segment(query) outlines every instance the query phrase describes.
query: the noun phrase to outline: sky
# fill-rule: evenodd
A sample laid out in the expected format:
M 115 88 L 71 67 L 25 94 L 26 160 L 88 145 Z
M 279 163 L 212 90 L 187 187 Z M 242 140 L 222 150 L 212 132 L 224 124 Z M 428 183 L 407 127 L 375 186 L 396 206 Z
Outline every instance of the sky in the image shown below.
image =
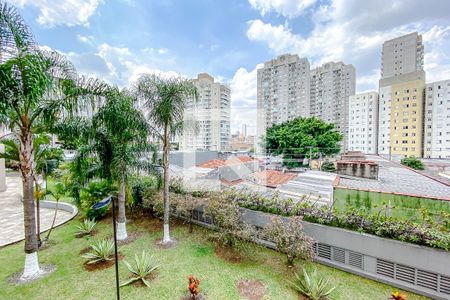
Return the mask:
M 428 82 L 450 79 L 450 1 L 442 0 L 225 0 L 6 0 L 11 4 L 15 5 L 33 31 L 39 44 L 66 54 L 72 61 L 80 73 L 100 78 L 121 87 L 129 86 L 143 73 L 178 74 L 192 78 L 201 72 L 206 72 L 231 88 L 231 127 L 233 133 L 246 123 L 250 134 L 256 132 L 256 71 L 264 62 L 284 53 L 295 53 L 302 57 L 308 58 L 312 67 L 331 61 L 341 61 L 356 66 L 357 92 L 377 90 L 379 76 L 381 49 L 383 41 L 415 31 L 423 35 L 425 50 L 425 69 Z

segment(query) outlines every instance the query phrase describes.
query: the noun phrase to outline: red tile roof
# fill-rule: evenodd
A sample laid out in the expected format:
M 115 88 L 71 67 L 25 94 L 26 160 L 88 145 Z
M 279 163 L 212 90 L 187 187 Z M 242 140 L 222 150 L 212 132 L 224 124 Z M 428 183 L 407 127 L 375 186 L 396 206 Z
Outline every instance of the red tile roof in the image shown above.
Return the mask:
M 252 157 L 246 156 L 233 156 L 226 160 L 220 159 L 213 159 L 198 165 L 198 167 L 207 168 L 218 168 L 222 167 L 226 165 L 233 165 L 245 163 L 255 161 Z
M 293 173 L 284 173 L 279 171 L 273 170 L 264 170 L 266 171 L 257 172 L 251 175 L 258 181 L 259 184 L 264 185 L 270 187 L 277 187 L 282 184 L 286 183 L 291 180 L 297 176 L 297 174 Z

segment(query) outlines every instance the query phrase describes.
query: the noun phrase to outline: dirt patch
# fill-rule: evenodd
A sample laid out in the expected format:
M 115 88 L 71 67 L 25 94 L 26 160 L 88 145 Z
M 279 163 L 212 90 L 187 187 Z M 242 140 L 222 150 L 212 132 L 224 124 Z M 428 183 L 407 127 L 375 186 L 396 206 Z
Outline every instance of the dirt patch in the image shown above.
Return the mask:
M 310 298 L 307 298 L 309 297 L 303 295 L 299 295 L 299 298 L 297 299 L 302 300 L 310 300 Z
M 80 250 L 79 254 L 82 255 L 87 253 L 92 249 L 89 245 L 88 247 L 86 247 L 81 250 Z
M 266 293 L 266 288 L 262 282 L 258 280 L 242 280 L 240 281 L 239 281 L 236 287 L 240 295 L 244 298 L 250 300 L 262 300 Z
M 133 242 L 139 238 L 142 234 L 143 233 L 138 231 L 135 231 L 128 233 L 128 237 L 124 240 L 121 240 L 117 242 L 118 246 L 121 246 L 129 244 Z M 109 237 L 112 239 L 113 237 L 114 236 Z
M 243 260 L 243 256 L 235 250 L 234 249 L 229 247 L 225 247 L 217 245 L 215 248 L 215 254 L 220 258 L 230 263 L 239 263 Z
M 82 238 L 86 236 L 95 236 L 98 232 L 98 230 L 94 230 L 89 233 L 79 233 L 75 234 L 75 237 L 78 238 Z
M 195 300 L 206 300 L 206 299 L 205 295 L 201 294 L 199 294 Z M 180 300 L 191 300 L 193 299 L 189 296 L 191 295 L 186 295 L 182 297 L 181 296 Z
M 111 260 L 100 262 L 93 264 L 89 264 L 86 262 L 84 263 L 84 267 L 86 271 L 92 272 L 94 271 L 106 269 L 114 265 L 115 261 L 113 256 Z M 122 253 L 118 253 L 118 258 L 119 260 L 123 260 L 124 256 Z
M 36 276 L 31 278 L 27 278 L 26 280 L 22 279 L 21 278 L 23 271 L 23 269 L 11 275 L 7 280 L 8 283 L 17 285 L 26 284 L 34 281 L 44 277 L 48 275 L 56 270 L 56 266 L 52 265 L 40 265 L 41 274 L 40 272 L 40 274 Z
M 140 288 L 144 287 L 148 287 L 141 281 L 143 280 L 137 280 L 139 281 L 135 281 L 130 285 L 134 285 L 132 286 Z M 156 278 L 158 274 L 152 273 L 145 277 L 146 280 L 150 282 Z
M 159 238 L 155 240 L 155 244 L 158 248 L 163 249 L 168 249 L 176 247 L 178 244 L 178 240 L 172 237 L 171 240 L 171 242 L 167 243 L 162 243 L 162 238 Z

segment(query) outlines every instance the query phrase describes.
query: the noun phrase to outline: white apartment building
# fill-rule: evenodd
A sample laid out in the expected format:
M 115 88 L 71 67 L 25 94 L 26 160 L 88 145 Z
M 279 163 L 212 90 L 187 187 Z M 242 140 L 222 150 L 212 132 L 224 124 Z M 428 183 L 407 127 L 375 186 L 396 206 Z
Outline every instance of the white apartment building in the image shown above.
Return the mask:
M 377 150 L 378 128 L 378 92 L 367 92 L 354 95 L 349 97 L 349 103 L 348 150 L 353 151 L 360 151 L 366 154 L 376 154 Z
M 422 36 L 415 32 L 409 34 L 383 42 L 381 66 L 381 79 L 397 76 L 403 74 L 411 73 L 423 69 L 424 59 L 424 47 L 422 43 Z
M 185 110 L 185 116 L 186 126 L 180 139 L 180 150 L 224 151 L 228 150 L 230 137 L 230 91 L 229 87 L 214 81 L 213 77 L 206 73 L 201 73 L 193 82 L 198 91 L 198 97 L 197 101 L 190 99 Z
M 275 124 L 279 124 L 300 117 L 310 117 L 310 66 L 309 61 L 305 58 L 299 58 L 298 55 L 284 54 L 272 60 L 265 62 L 263 68 L 257 70 L 257 141 L 256 143 L 259 147 L 259 142 L 262 135 L 265 135 L 266 129 Z M 257 147 L 258 151 L 262 150 Z
M 431 158 L 445 158 L 450 159 L 450 80 L 445 80 L 427 84 L 426 86 L 425 99 L 425 110 L 424 114 L 425 118 L 424 141 L 424 157 Z
M 339 131 L 344 135 L 343 146 L 347 150 L 348 134 L 348 105 L 349 97 L 355 94 L 355 87 L 356 83 L 354 66 L 350 64 L 345 64 L 342 62 L 330 62 L 311 70 L 310 89 L 310 109 L 311 115 L 319 118 L 326 122 L 334 123 Z

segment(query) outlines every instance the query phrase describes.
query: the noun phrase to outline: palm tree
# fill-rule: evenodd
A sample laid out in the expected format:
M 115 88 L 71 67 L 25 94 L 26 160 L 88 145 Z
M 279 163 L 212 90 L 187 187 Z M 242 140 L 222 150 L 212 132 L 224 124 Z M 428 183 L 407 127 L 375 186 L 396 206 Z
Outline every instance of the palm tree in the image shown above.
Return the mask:
M 136 94 L 139 100 L 142 100 L 147 111 L 147 117 L 154 135 L 161 140 L 163 147 L 163 157 L 162 162 L 164 175 L 163 179 L 164 219 L 164 234 L 162 243 L 171 243 L 169 228 L 170 203 L 169 200 L 169 163 L 168 159 L 170 150 L 170 138 L 175 135 L 180 134 L 185 126 L 184 117 L 186 102 L 189 98 L 197 99 L 197 90 L 193 83 L 189 80 L 179 77 L 166 78 L 161 76 L 144 74 L 138 80 L 134 88 Z
M 92 101 L 96 98 L 90 96 L 99 96 L 103 94 L 106 86 L 96 81 L 78 78 L 72 64 L 58 53 L 41 50 L 36 44 L 31 30 L 26 24 L 15 8 L 6 3 L 0 2 L 0 117 L 14 133 L 20 143 L 19 152 L 20 161 L 19 168 L 22 179 L 23 191 L 25 241 L 25 267 L 22 275 L 23 279 L 31 278 L 40 274 L 37 254 L 38 246 L 36 231 L 34 192 L 35 163 L 34 159 L 33 134 L 52 125 L 61 115 L 61 111 L 69 113 L 76 110 L 79 98 Z
M 94 142 L 102 141 L 100 147 L 95 147 L 99 152 L 99 160 L 101 164 L 108 167 L 103 169 L 109 171 L 102 177 L 110 179 L 117 183 L 119 188 L 118 193 L 118 212 L 117 239 L 122 240 L 127 239 L 125 208 L 125 198 L 127 182 L 130 175 L 137 170 L 146 170 L 150 172 L 155 172 L 154 165 L 144 159 L 145 154 L 151 150 L 151 146 L 148 142 L 149 130 L 145 117 L 136 107 L 136 99 L 127 93 L 114 90 L 107 95 L 105 103 L 93 117 L 92 123 Z M 102 153 L 105 152 L 105 142 L 110 146 L 109 156 Z M 100 135 L 104 139 L 99 139 Z

